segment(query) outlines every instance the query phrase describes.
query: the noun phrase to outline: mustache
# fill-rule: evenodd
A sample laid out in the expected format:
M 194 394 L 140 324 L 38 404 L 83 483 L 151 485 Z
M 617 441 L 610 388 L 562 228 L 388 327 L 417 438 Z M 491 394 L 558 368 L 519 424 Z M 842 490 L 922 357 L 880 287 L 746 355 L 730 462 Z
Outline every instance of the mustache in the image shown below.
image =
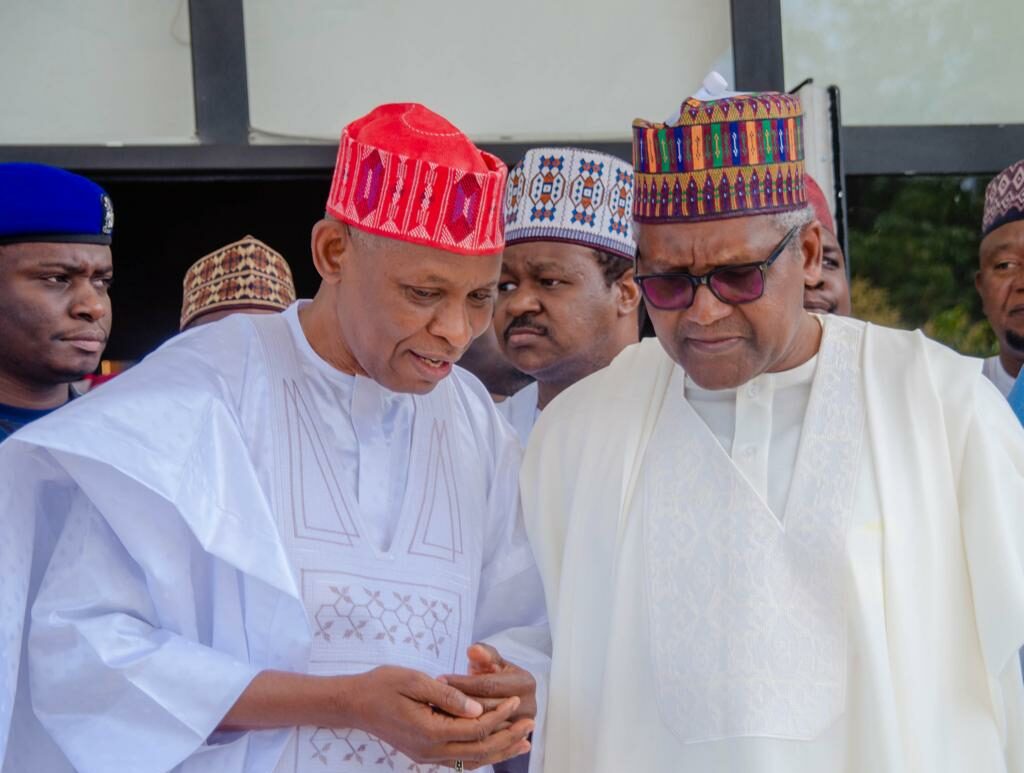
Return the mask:
M 536 331 L 542 335 L 548 335 L 548 329 L 544 326 L 536 323 L 534 315 L 521 315 L 512 319 L 510 323 L 505 328 L 503 335 L 504 339 L 507 341 L 512 331 L 518 328 L 524 328 Z

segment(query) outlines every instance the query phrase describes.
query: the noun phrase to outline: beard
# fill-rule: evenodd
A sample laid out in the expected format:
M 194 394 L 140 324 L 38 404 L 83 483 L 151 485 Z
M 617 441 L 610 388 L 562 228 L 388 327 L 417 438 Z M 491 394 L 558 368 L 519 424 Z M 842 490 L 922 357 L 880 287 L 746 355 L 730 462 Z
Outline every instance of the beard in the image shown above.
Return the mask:
M 1024 353 L 1024 335 L 1008 330 L 1005 335 L 1007 344 L 1018 353 Z

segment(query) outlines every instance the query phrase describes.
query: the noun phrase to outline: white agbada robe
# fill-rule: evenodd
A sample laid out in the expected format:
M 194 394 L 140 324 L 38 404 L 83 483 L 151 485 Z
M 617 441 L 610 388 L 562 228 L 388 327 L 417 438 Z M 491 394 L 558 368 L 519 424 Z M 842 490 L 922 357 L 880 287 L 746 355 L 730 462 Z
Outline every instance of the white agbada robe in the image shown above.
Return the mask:
M 545 750 L 547 771 L 601 773 L 636 770 L 712 773 L 947 773 L 1024 771 L 1024 691 L 1017 651 L 1024 640 L 1024 433 L 980 370 L 980 361 L 961 357 L 915 333 L 893 331 L 838 317 L 825 317 L 822 349 L 810 362 L 787 373 L 766 374 L 729 393 L 712 393 L 693 385 L 654 339 L 628 348 L 606 369 L 570 388 L 545 409 L 532 434 L 521 478 L 524 512 L 545 585 L 554 643 Z
M 527 444 L 530 433 L 540 413 L 538 406 L 538 382 L 532 382 L 500 403 L 496 403 L 497 410 L 509 423 L 515 431 L 523 447 Z
M 20 505 L 59 489 L 68 500 L 66 523 L 33 609 L 28 658 L 34 710 L 78 771 L 317 771 L 427 770 L 363 731 L 305 728 L 230 734 L 214 733 L 217 724 L 257 673 L 268 668 L 325 675 L 362 672 L 386 663 L 438 674 L 465 671 L 467 645 L 482 638 L 537 676 L 544 697 L 547 637 L 542 591 L 517 508 L 518 443 L 496 414 L 483 385 L 459 369 L 426 396 L 392 394 L 368 379 L 342 375 L 318 357 L 304 338 L 295 306 L 283 315 L 234 316 L 176 339 L 119 379 L 23 434 L 0 452 L 4 481 L 18 480 Z M 33 752 L 12 738 L 11 753 L 31 764 Z
M 984 359 L 983 370 L 984 375 L 997 387 L 1004 397 L 1008 396 L 1013 387 L 1016 379 L 1006 371 L 998 354 Z

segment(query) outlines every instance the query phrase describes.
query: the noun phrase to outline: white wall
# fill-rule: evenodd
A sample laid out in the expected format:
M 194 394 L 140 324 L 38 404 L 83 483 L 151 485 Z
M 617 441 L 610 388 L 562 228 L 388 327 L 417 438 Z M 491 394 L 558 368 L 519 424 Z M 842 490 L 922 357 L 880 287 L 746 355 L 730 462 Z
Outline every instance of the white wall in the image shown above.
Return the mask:
M 1024 0 L 782 0 L 786 84 L 791 86 L 812 75 L 818 85 L 836 84 L 841 88 L 843 121 L 849 125 L 896 125 L 1024 122 Z
M 244 0 L 251 119 L 255 141 L 293 141 L 297 138 L 335 142 L 344 123 L 387 101 L 420 101 L 443 113 L 478 140 L 627 140 L 633 117 L 664 119 L 714 66 L 732 80 L 729 4 L 723 0 L 524 0 Z M 0 0 L 0 144 L 178 143 L 195 141 L 187 0 Z
M 195 133 L 187 0 L 0 0 L 0 144 L 166 143 L 190 141 Z
M 697 87 L 712 64 L 724 69 L 731 81 L 729 2 L 718 0 L 444 0 L 244 0 L 251 121 L 265 141 L 304 137 L 336 141 L 344 124 L 383 102 L 418 101 L 445 115 L 476 140 L 627 140 L 633 117 L 664 119 Z

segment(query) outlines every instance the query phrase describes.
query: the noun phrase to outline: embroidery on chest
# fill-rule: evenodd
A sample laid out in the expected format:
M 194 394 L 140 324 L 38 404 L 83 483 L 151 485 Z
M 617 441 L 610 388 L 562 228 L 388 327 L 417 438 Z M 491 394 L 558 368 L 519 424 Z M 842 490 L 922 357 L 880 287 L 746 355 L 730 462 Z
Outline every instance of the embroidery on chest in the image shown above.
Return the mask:
M 287 436 L 287 471 L 286 484 L 288 495 L 282 503 L 290 516 L 292 535 L 295 539 L 327 543 L 349 547 L 356 543 L 360 536 L 355 524 L 354 511 L 334 470 L 332 456 L 317 421 L 297 383 L 285 380 L 283 387 L 285 425 Z
M 311 667 L 318 671 L 343 671 L 346 664 L 398 663 L 432 672 L 454 672 L 461 652 L 465 595 L 461 589 L 433 584 L 407 582 L 397 578 L 366 575 L 340 571 L 302 569 L 301 574 L 301 592 L 312 622 L 313 644 L 310 660 Z
M 457 482 L 446 422 L 435 420 L 431 432 L 429 450 L 426 457 L 426 474 L 418 511 L 416 524 L 408 550 L 408 554 L 453 563 L 463 554 L 463 526 Z
M 646 453 L 637 505 L 641 511 L 652 653 L 662 715 L 684 743 L 747 736 L 807 739 L 815 737 L 843 712 L 846 686 L 845 531 L 854 491 L 864 427 L 864 409 L 858 368 L 860 336 L 857 330 L 837 325 L 823 341 L 785 516 L 777 519 L 688 404 L 669 397 Z
M 391 549 L 382 551 L 360 536 L 361 514 L 332 465 L 332 435 L 314 421 L 300 386 L 286 381 L 282 393 L 285 401 L 288 454 L 288 470 L 278 519 L 313 635 L 310 668 L 319 673 L 340 673 L 378 664 L 397 663 L 432 673 L 454 672 L 471 635 L 464 624 L 473 601 L 478 570 L 465 552 L 460 500 L 446 421 L 423 410 L 417 419 L 426 423 L 414 429 L 411 458 L 417 464 L 409 472 L 409 485 L 395 527 Z
M 410 773 L 444 773 L 451 769 L 441 765 L 418 764 L 386 742 L 375 736 L 357 729 L 343 729 L 302 727 L 297 730 L 293 749 L 287 750 L 275 773 L 304 773 L 311 770 L 320 773 L 345 773 L 349 771 L 382 771 Z

